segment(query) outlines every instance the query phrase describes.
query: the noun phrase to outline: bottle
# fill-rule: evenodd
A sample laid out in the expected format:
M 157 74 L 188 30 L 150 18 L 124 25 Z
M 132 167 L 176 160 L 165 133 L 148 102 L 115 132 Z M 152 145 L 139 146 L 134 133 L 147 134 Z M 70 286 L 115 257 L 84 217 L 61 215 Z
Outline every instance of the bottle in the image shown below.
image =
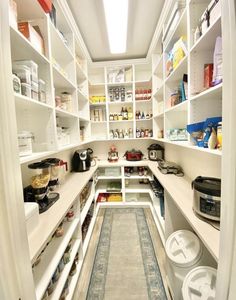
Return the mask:
M 129 138 L 133 138 L 133 132 L 132 128 L 129 128 Z
M 125 139 L 129 138 L 129 134 L 128 129 L 125 129 L 124 133 L 124 137 Z
M 145 119 L 145 115 L 143 111 L 140 118 L 141 119 Z
M 124 120 L 124 108 L 123 106 L 121 110 L 122 120 Z
M 127 107 L 125 107 L 124 112 L 124 118 L 122 119 L 127 120 L 128 120 L 128 112 Z
M 130 106 L 128 109 L 128 120 L 132 120 L 133 118 L 133 114 L 132 109 Z
M 123 130 L 120 129 L 119 132 L 119 137 L 120 139 L 124 138 Z
M 121 112 L 118 116 L 118 120 L 121 121 L 123 120 L 122 114 Z
M 112 121 L 114 120 L 114 118 L 113 114 L 110 114 L 109 116 L 109 120 Z
M 114 114 L 114 121 L 117 121 L 118 119 L 118 115 L 116 114 Z
M 110 130 L 110 135 L 109 133 L 110 139 L 112 139 L 114 138 L 114 134 L 113 130 Z

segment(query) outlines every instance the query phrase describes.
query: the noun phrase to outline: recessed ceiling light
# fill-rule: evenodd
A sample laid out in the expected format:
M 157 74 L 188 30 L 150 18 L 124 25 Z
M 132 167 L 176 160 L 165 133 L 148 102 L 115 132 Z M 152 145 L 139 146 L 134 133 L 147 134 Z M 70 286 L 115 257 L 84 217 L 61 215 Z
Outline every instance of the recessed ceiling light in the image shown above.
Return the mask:
M 129 0 L 103 0 L 107 30 L 110 49 L 110 52 L 113 54 L 123 53 L 126 52 L 127 36 L 128 11 L 128 4 Z

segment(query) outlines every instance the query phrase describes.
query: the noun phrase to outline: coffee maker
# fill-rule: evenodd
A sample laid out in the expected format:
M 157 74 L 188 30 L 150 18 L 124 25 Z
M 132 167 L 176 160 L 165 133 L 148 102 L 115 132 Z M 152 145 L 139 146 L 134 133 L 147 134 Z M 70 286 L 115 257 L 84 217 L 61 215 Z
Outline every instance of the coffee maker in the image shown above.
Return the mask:
M 42 213 L 49 209 L 59 198 L 59 193 L 51 192 L 50 191 L 49 185 L 50 181 L 53 177 L 51 175 L 51 170 L 52 164 L 49 162 L 45 160 L 45 161 L 33 163 L 28 165 L 28 167 L 31 171 L 32 175 L 31 176 L 31 180 L 30 185 L 25 188 L 24 189 L 24 201 L 27 202 L 34 202 L 38 203 L 39 207 L 39 213 Z
M 72 159 L 72 171 L 77 172 L 82 172 L 87 171 L 90 169 L 91 163 L 91 155 L 93 152 L 94 151 L 90 148 L 87 149 L 81 150 L 79 150 L 75 151 L 75 152 Z

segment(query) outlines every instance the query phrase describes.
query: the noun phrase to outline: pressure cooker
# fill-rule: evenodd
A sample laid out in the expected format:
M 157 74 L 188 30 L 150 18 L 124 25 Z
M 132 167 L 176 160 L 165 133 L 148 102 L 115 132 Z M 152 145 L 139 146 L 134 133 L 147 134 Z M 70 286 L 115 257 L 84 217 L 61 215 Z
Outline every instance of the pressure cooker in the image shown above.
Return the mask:
M 154 161 L 163 160 L 164 158 L 164 148 L 162 147 L 158 144 L 153 144 L 148 147 L 148 154 L 149 160 Z
M 193 208 L 193 209 L 196 213 L 197 214 L 205 218 L 216 221 L 220 221 L 221 198 L 221 179 L 209 177 L 204 177 L 198 176 L 192 183 L 192 187 L 194 191 Z

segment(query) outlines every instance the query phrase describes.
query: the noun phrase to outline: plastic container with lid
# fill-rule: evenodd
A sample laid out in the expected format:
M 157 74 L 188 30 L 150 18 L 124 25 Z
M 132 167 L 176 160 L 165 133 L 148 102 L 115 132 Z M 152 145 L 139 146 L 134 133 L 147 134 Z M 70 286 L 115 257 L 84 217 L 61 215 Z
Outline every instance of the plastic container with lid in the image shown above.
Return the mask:
M 174 293 L 174 297 L 176 300 L 181 299 L 181 289 L 184 279 L 186 275 L 191 269 L 196 267 L 202 264 L 202 246 L 199 239 L 195 234 L 190 231 L 186 230 L 179 230 L 170 235 L 166 243 L 166 253 L 168 257 L 167 266 L 167 272 L 171 289 Z
M 14 93 L 15 92 L 21 94 L 21 83 L 20 79 L 16 74 L 12 74 L 13 86 Z
M 183 300 L 193 300 L 197 299 L 201 300 L 206 299 L 211 300 L 215 299 L 216 293 L 216 279 L 217 273 L 216 269 L 210 267 L 204 266 L 200 266 L 196 268 L 195 268 L 188 273 L 185 278 L 184 281 L 182 289 L 182 294 Z
M 15 65 L 17 66 L 13 66 L 13 71 L 20 79 L 22 84 L 23 83 L 31 84 L 31 71 L 29 67 L 25 65 Z
M 19 153 L 20 157 L 23 156 L 32 155 L 32 140 L 33 136 L 31 132 L 25 131 L 23 131 L 18 133 L 18 141 Z
M 46 101 L 46 84 L 44 80 L 40 79 L 39 80 L 38 85 L 39 101 L 45 103 Z
M 21 83 L 21 91 L 22 95 L 26 96 L 27 97 L 31 98 L 31 85 L 26 83 Z
M 13 63 L 13 67 L 16 68 L 23 65 L 28 67 L 30 71 L 31 79 L 33 81 L 36 83 L 38 82 L 38 64 L 31 60 L 21 60 L 17 61 L 14 61 Z
M 36 83 L 32 81 L 31 88 L 31 98 L 35 100 L 39 100 L 39 87 L 38 83 Z

